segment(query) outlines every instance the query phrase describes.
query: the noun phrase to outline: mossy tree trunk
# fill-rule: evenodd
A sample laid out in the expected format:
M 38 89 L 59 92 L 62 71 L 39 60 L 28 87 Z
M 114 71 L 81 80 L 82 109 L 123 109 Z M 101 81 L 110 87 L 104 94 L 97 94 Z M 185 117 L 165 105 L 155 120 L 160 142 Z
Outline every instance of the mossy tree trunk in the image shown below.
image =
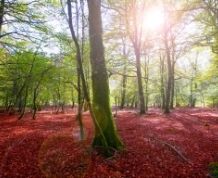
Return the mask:
M 100 8 L 101 4 L 101 0 L 91 0 L 93 1 L 88 0 L 89 18 L 89 26 L 90 48 L 90 53 L 92 73 L 92 80 L 93 102 L 93 113 L 97 122 L 100 128 L 96 127 L 95 132 L 95 136 L 93 142 L 93 147 L 103 147 L 107 146 L 109 148 L 116 149 L 120 150 L 123 146 L 118 136 L 115 125 L 113 120 L 110 106 L 109 89 L 108 78 L 105 61 L 104 54 L 104 50 L 102 38 L 102 31 L 101 10 Z M 105 144 L 106 141 L 106 146 Z

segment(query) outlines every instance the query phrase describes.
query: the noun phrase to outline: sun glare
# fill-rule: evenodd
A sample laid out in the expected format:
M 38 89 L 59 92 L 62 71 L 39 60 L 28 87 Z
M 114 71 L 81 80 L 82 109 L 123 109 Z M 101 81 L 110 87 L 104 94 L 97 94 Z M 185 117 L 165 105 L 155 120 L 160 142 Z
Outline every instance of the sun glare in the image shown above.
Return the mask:
M 156 31 L 160 30 L 160 27 L 161 29 L 164 23 L 165 18 L 164 16 L 164 12 L 162 8 L 160 7 L 154 7 L 149 9 L 145 12 L 144 21 L 144 29 L 151 31 Z

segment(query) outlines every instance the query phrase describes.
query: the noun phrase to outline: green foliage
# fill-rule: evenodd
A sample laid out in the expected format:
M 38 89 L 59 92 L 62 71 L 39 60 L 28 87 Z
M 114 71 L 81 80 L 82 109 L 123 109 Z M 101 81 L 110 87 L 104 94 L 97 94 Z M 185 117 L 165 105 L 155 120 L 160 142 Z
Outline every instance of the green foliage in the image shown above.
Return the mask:
M 27 106 L 32 106 L 33 98 L 33 91 L 37 89 L 37 103 L 40 105 L 61 103 L 70 104 L 72 103 L 72 98 L 71 94 L 73 89 L 73 82 L 75 78 L 75 69 L 71 59 L 67 57 L 63 59 L 63 63 L 59 62 L 60 63 L 55 62 L 50 58 L 43 55 L 29 51 L 17 53 L 6 58 L 1 58 L 0 73 L 0 77 L 2 82 L 0 85 L 0 103 L 2 106 L 6 105 L 11 105 L 18 106 L 19 102 L 17 101 L 23 98 L 25 91 L 25 87 L 28 91 Z M 0 55 L 4 56 L 2 51 Z
M 213 178 L 218 178 L 218 162 L 211 162 L 209 165 L 209 169 L 210 173 Z

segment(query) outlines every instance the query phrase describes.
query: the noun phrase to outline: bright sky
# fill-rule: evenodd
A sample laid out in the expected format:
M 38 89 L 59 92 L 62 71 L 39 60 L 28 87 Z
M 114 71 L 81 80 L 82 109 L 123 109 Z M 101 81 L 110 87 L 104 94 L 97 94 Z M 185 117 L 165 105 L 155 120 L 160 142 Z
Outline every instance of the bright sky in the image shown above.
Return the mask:
M 160 6 L 157 6 L 153 7 L 147 10 L 144 15 L 144 21 L 143 23 L 144 27 L 142 27 L 150 33 L 153 31 L 157 31 L 158 30 L 164 25 L 164 21 L 165 21 L 163 8 L 160 7 Z

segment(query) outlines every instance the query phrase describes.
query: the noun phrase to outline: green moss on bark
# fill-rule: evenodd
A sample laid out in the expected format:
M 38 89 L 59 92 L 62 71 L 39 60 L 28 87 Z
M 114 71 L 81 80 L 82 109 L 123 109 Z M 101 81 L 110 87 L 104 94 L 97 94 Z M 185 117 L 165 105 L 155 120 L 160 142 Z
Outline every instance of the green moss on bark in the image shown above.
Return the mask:
M 94 0 L 92 1 L 88 1 L 89 15 L 89 25 L 90 47 L 90 54 L 92 73 L 92 80 L 93 102 L 93 113 L 95 121 L 95 136 L 93 142 L 93 147 L 100 147 L 104 148 L 105 152 L 108 153 L 110 149 L 120 150 L 123 146 L 120 140 L 117 132 L 115 126 L 112 116 L 111 107 L 110 109 L 109 88 L 108 79 L 104 55 L 104 49 L 102 39 L 102 30 L 101 13 L 100 8 L 101 4 L 99 0 Z

